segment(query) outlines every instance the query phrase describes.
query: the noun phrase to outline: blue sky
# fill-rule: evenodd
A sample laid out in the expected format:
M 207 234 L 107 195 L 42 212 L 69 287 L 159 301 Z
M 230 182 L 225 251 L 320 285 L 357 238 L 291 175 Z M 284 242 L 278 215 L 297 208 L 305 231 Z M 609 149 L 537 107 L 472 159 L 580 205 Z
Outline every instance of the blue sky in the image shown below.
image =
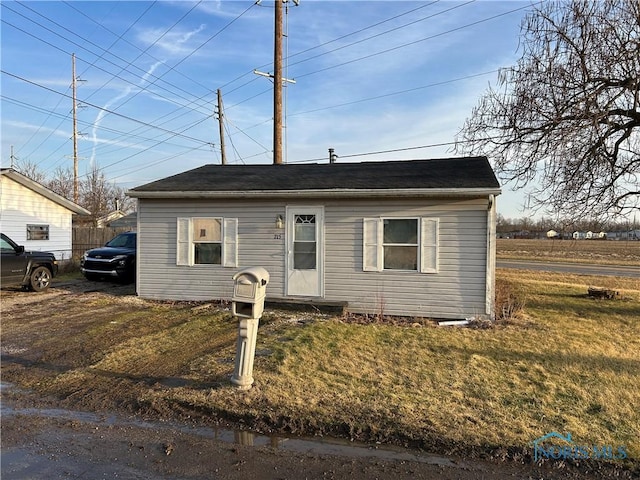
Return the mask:
M 214 113 L 217 89 L 221 89 L 224 104 L 227 163 L 271 163 L 273 102 L 271 79 L 254 74 L 254 70 L 273 73 L 273 1 L 187 1 L 92 1 L 2 2 L 1 150 L 2 166 L 9 166 L 11 146 L 17 159 L 35 164 L 47 174 L 73 165 L 71 72 L 72 52 L 76 57 L 78 116 L 80 176 L 96 165 L 104 171 L 107 179 L 127 189 L 209 163 L 221 163 L 218 123 Z M 327 162 L 328 148 L 333 147 L 341 162 L 453 157 L 450 144 L 488 85 L 496 82 L 498 69 L 516 63 L 521 20 L 528 10 L 526 1 L 327 1 L 301 0 L 300 5 L 286 3 L 285 77 L 296 80 L 285 87 L 285 162 Z M 506 218 L 523 216 L 524 194 L 511 192 L 510 185 L 505 183 L 497 208 Z

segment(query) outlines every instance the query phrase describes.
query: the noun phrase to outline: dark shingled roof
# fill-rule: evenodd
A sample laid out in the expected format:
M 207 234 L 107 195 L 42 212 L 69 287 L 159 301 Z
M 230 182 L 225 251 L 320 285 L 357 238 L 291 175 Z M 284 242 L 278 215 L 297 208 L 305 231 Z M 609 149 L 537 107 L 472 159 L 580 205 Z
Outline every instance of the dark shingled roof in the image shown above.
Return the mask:
M 473 188 L 498 189 L 499 184 L 486 157 L 469 157 L 463 158 L 399 161 L 369 162 L 357 163 L 261 165 L 207 165 L 131 189 L 135 197 L 135 192 L 190 192 L 289 191 L 348 189 L 355 190 L 413 189 L 460 189 Z

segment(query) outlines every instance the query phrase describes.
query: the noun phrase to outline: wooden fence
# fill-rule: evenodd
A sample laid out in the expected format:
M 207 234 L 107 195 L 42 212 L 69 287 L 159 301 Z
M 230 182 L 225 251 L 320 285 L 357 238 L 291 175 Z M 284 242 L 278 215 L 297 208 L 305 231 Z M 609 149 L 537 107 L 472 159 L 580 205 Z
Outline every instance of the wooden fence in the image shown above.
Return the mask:
M 72 258 L 75 260 L 79 260 L 85 251 L 94 248 L 102 246 L 118 234 L 131 230 L 125 227 L 117 228 L 103 227 L 105 228 L 91 227 L 74 227 L 72 230 Z

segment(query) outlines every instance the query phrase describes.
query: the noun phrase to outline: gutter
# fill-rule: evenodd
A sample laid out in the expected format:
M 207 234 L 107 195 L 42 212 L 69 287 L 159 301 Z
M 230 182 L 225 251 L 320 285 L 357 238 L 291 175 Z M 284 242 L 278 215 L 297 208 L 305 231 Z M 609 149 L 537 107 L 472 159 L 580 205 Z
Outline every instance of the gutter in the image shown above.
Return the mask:
M 91 212 L 77 204 L 61 196 L 49 189 L 12 169 L 2 169 L 2 175 L 35 192 L 55 203 L 67 209 L 76 214 L 88 216 Z
M 405 197 L 484 197 L 492 195 L 499 195 L 502 191 L 498 188 L 431 188 L 429 189 L 374 189 L 370 190 L 356 189 L 322 189 L 300 190 L 262 190 L 240 191 L 142 191 L 130 190 L 125 193 L 132 198 L 161 199 L 243 199 L 295 197 L 316 198 L 372 198 Z

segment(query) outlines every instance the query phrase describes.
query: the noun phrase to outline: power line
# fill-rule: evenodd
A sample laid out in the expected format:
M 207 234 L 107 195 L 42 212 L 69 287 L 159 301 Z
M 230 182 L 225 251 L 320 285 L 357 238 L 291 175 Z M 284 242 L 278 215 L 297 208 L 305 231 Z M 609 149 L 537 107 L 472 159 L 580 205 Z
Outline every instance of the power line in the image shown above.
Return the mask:
M 344 155 L 340 155 L 339 158 L 350 158 L 363 156 L 367 156 L 391 153 L 401 152 L 421 149 L 432 148 L 447 146 L 451 146 L 463 143 L 472 143 L 465 141 L 454 141 L 450 142 L 445 142 L 423 145 L 384 150 L 351 154 Z M 302 160 L 289 163 L 306 163 L 327 160 L 327 156 L 319 158 Z M 493 137 L 491 138 L 485 138 L 480 140 L 494 140 L 499 137 Z
M 416 146 L 385 150 L 370 152 L 352 154 L 344 155 L 339 155 L 339 158 L 350 158 L 362 156 L 366 156 L 407 151 L 430 148 L 434 148 L 438 147 L 455 145 L 458 142 L 445 142 L 441 143 Z M 326 161 L 328 157 L 324 157 L 295 161 L 289 163 L 306 163 L 322 161 Z
M 527 5 L 520 7 L 473 22 L 416 40 L 409 42 L 390 48 L 360 57 L 331 66 L 326 67 L 321 69 L 296 76 L 297 79 L 324 72 L 336 68 L 348 65 L 360 61 L 388 53 L 432 39 L 486 22 L 498 18 L 511 14 L 515 12 L 530 8 L 533 4 L 527 4 Z M 464 5 L 476 0 L 472 0 L 462 5 Z M 541 0 L 536 3 L 541 3 L 545 0 Z
M 425 88 L 448 83 L 474 77 L 477 76 L 484 75 L 495 72 L 496 71 L 491 71 L 493 72 L 486 72 L 456 79 L 449 80 L 432 84 L 428 85 L 425 85 L 409 89 L 396 92 L 393 92 L 368 98 L 357 100 L 350 102 L 345 103 L 343 104 L 330 106 L 317 109 L 303 112 L 298 112 L 291 115 L 301 115 L 317 111 L 324 110 L 332 108 L 336 108 L 340 106 L 348 105 L 369 101 L 394 95 L 399 95 L 405 93 L 407 93 Z M 146 129 L 157 128 L 163 132 L 158 136 L 166 135 L 164 134 L 171 133 L 175 133 L 176 129 L 169 130 L 165 129 L 162 129 L 155 126 L 150 123 L 140 122 L 142 121 L 137 121 L 141 126 L 136 128 L 134 131 L 139 131 L 146 128 Z M 228 108 L 228 109 L 241 104 L 245 102 L 247 102 L 261 95 L 270 91 L 270 89 L 255 95 L 236 104 L 229 107 Z M 439 34 L 435 36 L 441 35 L 454 31 L 474 25 L 483 21 L 485 21 L 490 20 L 486 19 L 481 21 L 472 23 L 465 26 L 450 30 L 449 32 L 444 32 L 440 34 Z M 319 48 L 319 47 L 332 42 L 325 42 L 325 43 L 316 47 L 313 47 L 312 49 L 308 49 L 302 52 L 298 52 L 297 54 L 290 56 L 294 57 L 303 53 L 307 52 L 311 50 L 314 48 Z M 393 49 L 388 50 L 383 52 L 378 52 L 378 54 L 387 53 L 385 52 L 389 51 L 416 43 L 417 42 L 411 42 L 408 44 L 406 44 L 402 46 L 396 47 Z M 195 148 L 195 149 L 204 147 L 205 146 L 211 146 L 210 142 L 205 142 L 201 140 L 198 140 L 203 144 L 200 146 Z M 347 48 L 348 46 L 355 45 L 355 43 L 359 43 L 369 40 L 374 37 L 369 37 L 370 38 L 366 39 L 356 42 L 352 44 L 341 47 L 342 48 Z M 134 133 L 132 132 L 123 133 L 125 132 L 120 132 L 118 133 L 122 133 L 123 136 L 132 137 L 134 136 L 130 134 Z M 506 13 L 492 17 L 489 19 L 495 18 L 508 13 L 512 13 L 513 12 L 522 9 L 516 9 Z M 341 39 L 353 34 L 358 33 L 366 29 L 362 29 L 350 34 L 339 38 Z M 248 82 L 231 91 L 234 91 L 244 87 L 245 86 L 251 83 L 252 82 Z M 170 115 L 171 114 L 167 114 L 153 121 L 152 123 L 154 123 L 161 119 L 162 119 Z M 196 102 L 206 97 L 204 96 L 203 96 L 198 99 L 197 99 L 192 102 L 188 104 L 191 105 Z M 428 148 L 430 146 L 423 146 L 419 147 L 410 147 L 410 149 L 424 148 Z M 180 65 L 180 63 L 185 62 L 186 58 L 181 61 L 181 62 L 177 64 L 173 67 L 174 69 Z M 247 134 L 234 125 L 235 128 L 241 133 L 245 135 Z M 371 152 L 373 153 L 363 154 L 356 154 L 352 156 L 362 155 L 366 155 L 378 153 L 376 152 Z M 181 115 L 186 115 L 193 112 L 187 111 L 186 111 Z M 405 149 L 400 149 L 396 150 L 389 150 L 389 152 L 398 151 L 402 151 Z M 297 63 L 302 63 L 303 61 L 312 60 L 310 59 L 315 58 L 317 57 L 312 57 L 310 58 Z M 412 11 L 418 10 L 418 8 L 423 8 L 427 6 L 425 5 L 426 6 L 422 6 L 415 9 L 411 10 Z M 319 73 L 317 72 L 312 72 L 304 75 L 304 76 L 313 74 L 314 73 Z M 201 123 L 201 122 L 206 120 L 207 118 L 206 116 L 205 118 L 196 123 Z M 332 67 L 328 67 L 331 68 L 335 68 L 342 65 L 343 64 L 339 65 L 336 65 Z M 100 110 L 100 107 L 96 107 L 95 105 L 87 104 L 95 108 L 99 108 Z M 105 109 L 103 110 L 109 113 L 114 113 L 110 111 Z M 349 63 L 359 60 L 360 59 L 355 59 L 350 62 L 346 62 Z M 173 102 L 174 103 L 179 104 L 179 103 L 169 99 L 166 99 Z M 163 142 L 157 142 L 156 146 L 160 144 L 165 143 Z M 205 42 L 205 44 L 203 44 L 199 47 L 197 48 L 201 48 L 208 42 Z M 102 128 L 106 131 L 110 131 L 109 130 L 103 127 L 100 128 Z M 40 86 L 43 88 L 47 88 L 42 86 L 34 83 L 35 85 Z M 180 108 L 177 109 L 173 111 L 176 112 L 180 110 Z M 361 59 L 368 58 L 372 55 L 365 57 Z M 264 154 L 264 152 L 262 153 L 257 154 L 255 155 L 260 155 Z M 346 156 L 341 156 L 344 157 L 342 158 L 351 156 L 353 155 L 350 155 Z M 380 24 L 385 22 L 379 22 L 376 26 Z M 423 41 L 427 39 L 420 39 L 422 40 L 417 40 L 419 41 Z M 128 66 L 124 68 L 126 72 L 128 70 L 125 69 L 129 67 Z M 125 116 L 120 117 L 125 118 L 129 119 L 129 118 Z M 383 34 L 382 32 L 381 34 L 376 35 L 374 36 L 379 36 Z M 245 75 L 238 77 L 237 78 L 237 79 L 241 78 Z M 195 51 L 190 54 L 192 55 L 196 52 Z M 197 139 L 190 138 L 194 140 L 198 141 Z M 165 124 L 169 122 L 169 120 L 166 121 Z M 340 40 L 336 39 L 332 41 L 335 41 Z M 175 118 L 170 119 L 175 121 Z M 39 39 L 43 42 L 45 40 Z M 56 48 L 57 48 L 62 51 L 62 49 L 55 47 Z M 399 15 L 395 17 L 392 18 L 397 18 Z M 326 52 L 325 54 L 328 53 L 332 53 L 330 52 Z M 129 66 L 132 64 L 130 61 Z M 236 80 L 231 80 L 233 81 L 229 83 L 231 83 Z M 56 93 L 61 94 L 60 92 L 56 92 Z M 248 8 L 255 6 L 253 4 L 252 6 Z M 246 11 L 245 12 L 249 10 L 250 9 L 244 10 Z M 17 78 L 21 78 L 14 75 Z M 156 77 L 159 79 L 162 77 Z M 120 108 L 121 105 L 116 108 Z M 105 145 L 106 148 L 109 145 Z M 146 167 L 142 167 L 144 168 L 148 168 L 148 166 Z M 402 27 L 396 27 L 399 28 L 404 28 Z M 7 73 L 3 71 L 2 73 Z M 45 43 L 49 43 L 47 42 L 45 41 Z M 140 137 L 138 138 L 142 138 L 144 137 Z M 256 141 L 252 139 L 254 142 Z M 440 145 L 436 145 L 434 146 L 438 146 Z M 248 158 L 250 157 L 246 157 L 244 158 Z M 295 162 L 293 163 L 297 163 L 299 162 Z M 332 52 L 335 51 L 334 49 Z M 254 81 L 255 79 L 251 80 Z M 148 148 L 147 150 L 144 151 L 148 151 Z M 418 20 L 415 21 L 417 22 Z M 434 37 L 429 37 L 432 38 Z M 106 55 L 106 50 L 105 53 Z M 98 68 L 100 67 L 95 67 Z M 34 82 L 29 82 L 32 83 Z M 254 127 L 249 127 L 252 128 Z M 185 137 L 188 138 L 190 137 Z M 124 148 L 126 147 L 121 147 Z M 321 158 L 324 159 L 326 158 Z M 119 163 L 121 162 L 116 162 Z
M 78 35 L 55 22 L 53 23 L 63 29 L 70 32 L 87 43 L 96 47 L 105 52 L 101 55 L 86 48 L 82 45 L 70 39 L 65 37 L 45 26 L 2 4 L 2 6 L 58 37 L 70 43 L 120 69 L 119 73 L 115 74 L 95 64 L 97 60 L 92 63 L 80 57 L 77 58 L 105 73 L 135 87 L 140 90 L 134 97 L 138 95 L 141 91 L 148 91 L 149 87 L 135 84 L 120 75 L 120 73 L 126 72 L 141 80 L 146 81 L 145 75 L 157 79 L 153 82 L 149 82 L 149 86 L 153 85 L 162 90 L 190 102 L 183 106 L 184 108 L 191 107 L 195 102 L 186 97 L 157 84 L 163 75 L 159 77 L 152 74 L 147 75 L 148 72 L 139 67 L 112 53 L 105 50 L 98 45 Z M 54 44 L 3 19 L 1 21 L 19 31 L 70 56 L 72 52 L 68 52 Z M 108 59 L 103 55 L 107 52 L 113 57 L 125 63 L 125 68 Z M 163 80 L 163 82 L 179 91 L 191 95 L 190 92 Z M 132 66 L 138 70 L 144 72 L 145 76 L 140 76 L 127 69 Z M 156 93 L 159 97 L 174 103 L 178 103 L 168 98 Z M 101 90 L 108 82 L 97 90 Z M 38 15 L 43 16 L 37 12 L 33 11 Z M 159 42 L 160 38 L 153 43 Z M 137 57 L 137 59 L 141 57 L 142 54 Z M 118 105 L 116 109 L 123 105 Z
M 179 136 L 183 138 L 204 144 L 210 144 L 211 142 L 204 141 L 187 135 L 179 134 L 163 128 L 156 126 L 150 124 L 108 109 L 103 108 L 87 102 L 82 102 L 86 105 L 117 116 L 152 129 L 156 129 L 175 136 Z M 68 98 L 71 98 L 71 96 L 42 85 L 6 71 L 0 69 L 0 73 L 7 75 L 27 83 Z
M 202 146 L 198 146 L 192 148 L 185 151 L 180 152 L 160 160 L 133 170 L 129 171 L 118 176 L 115 176 L 110 179 L 114 180 L 123 177 L 123 176 L 138 172 L 151 167 L 156 166 L 160 164 L 179 157 L 196 150 L 202 148 Z M 107 167 L 101 167 L 101 171 L 102 170 Z
M 319 54 L 293 63 L 290 65 L 297 65 L 346 48 L 380 37 L 415 24 L 435 17 L 476 2 L 478 0 L 470 0 L 466 2 L 421 18 L 413 21 L 376 34 L 353 42 Z M 384 22 L 381 22 L 375 25 L 378 25 Z
M 348 102 L 310 110 L 298 112 L 288 115 L 291 116 L 296 116 L 346 106 L 376 100 L 383 98 L 409 93 L 420 90 L 448 84 L 456 82 L 470 79 L 499 72 L 500 69 L 495 69 L 490 71 L 467 75 L 468 76 L 460 77 L 454 79 L 446 80 L 408 89 L 388 93 L 372 97 L 365 98 Z
M 168 68 L 170 69 L 159 77 L 152 75 L 155 79 L 154 81 L 149 83 L 149 85 L 153 85 L 165 75 L 171 71 L 174 71 L 176 67 L 183 63 L 189 58 L 219 35 L 248 12 L 256 4 L 252 4 L 240 14 L 200 45 L 174 65 Z M 154 44 L 158 42 L 161 39 L 194 9 L 203 1 L 201 0 L 185 14 L 179 20 L 154 42 Z M 118 106 L 118 108 L 124 105 L 137 96 L 140 92 L 137 93 Z M 196 102 L 192 101 L 186 105 L 181 105 L 181 107 L 186 108 Z M 203 96 L 198 98 L 199 100 L 205 97 Z M 208 92 L 205 96 L 210 94 L 212 92 Z M 140 58 L 140 54 L 136 59 Z M 213 101 L 207 103 L 213 103 Z
M 422 42 L 482 23 L 528 8 L 532 5 L 527 5 L 489 17 L 442 32 L 410 42 L 402 44 L 392 48 L 377 52 L 345 62 L 318 70 L 299 75 L 295 78 L 300 78 L 343 66 L 379 55 L 387 53 Z M 417 90 L 434 86 L 487 74 L 495 72 L 486 72 L 439 83 L 391 93 L 368 99 L 364 99 L 328 107 L 291 114 L 289 116 L 299 115 L 352 104 L 353 103 L 358 103 Z M 401 26 L 352 43 L 318 55 L 309 59 L 316 58 L 359 43 L 410 25 L 415 23 L 453 10 L 475 2 L 477 0 L 471 0 L 447 9 Z M 266 90 L 227 107 L 229 109 L 246 102 L 271 91 L 272 90 Z M 386 22 L 386 20 L 375 24 L 375 26 Z M 290 65 L 296 65 L 305 61 L 304 60 Z M 309 51 L 316 48 L 315 46 L 304 51 Z M 358 30 L 358 32 L 368 29 L 369 27 Z M 247 82 L 236 89 L 246 85 L 251 82 Z M 349 34 L 339 38 L 343 38 L 352 35 Z M 331 43 L 335 40 L 324 43 L 326 44 Z M 418 9 L 412 9 L 409 13 Z M 298 53 L 292 56 L 300 55 Z M 262 67 L 270 65 L 267 64 Z
M 115 133 L 124 137 L 142 139 L 137 143 L 130 143 L 119 147 L 110 153 L 113 153 L 119 150 L 133 148 L 146 142 L 156 141 L 162 134 L 157 137 L 153 138 L 144 137 L 140 135 L 126 133 L 122 131 L 106 127 L 101 128 L 108 132 Z M 2 100 L 20 107 L 42 113 L 47 113 L 47 110 L 37 106 L 20 101 L 4 95 L 0 95 Z M 151 147 L 143 149 L 142 151 L 147 151 L 161 144 L 173 146 L 181 148 L 187 148 L 186 146 L 170 142 L 166 140 L 162 142 L 157 142 Z M 207 119 L 203 119 L 180 128 L 185 131 L 196 126 Z M 64 146 L 70 140 L 68 139 L 46 158 L 49 158 Z M 116 140 L 109 140 L 109 144 L 122 144 L 124 141 Z M 69 117 L 53 112 L 49 112 L 52 116 L 68 118 Z M 85 126 L 91 126 L 89 122 L 78 120 L 79 123 Z M 51 171 L 58 165 L 59 161 L 46 170 Z M 57 129 L 51 131 L 49 135 L 50 137 Z M 86 151 L 79 151 L 82 156 Z M 41 161 L 35 165 L 40 165 Z
M 358 34 L 370 29 L 401 17 L 430 6 L 439 2 L 441 0 L 435 0 L 428 4 L 419 6 L 406 12 L 399 14 L 376 23 L 328 41 L 313 47 L 308 48 L 292 55 L 286 58 L 292 58 L 314 50 L 351 36 Z M 268 64 L 257 68 L 263 68 L 271 64 Z M 417 22 L 423 20 L 423 19 L 410 23 L 409 25 Z

